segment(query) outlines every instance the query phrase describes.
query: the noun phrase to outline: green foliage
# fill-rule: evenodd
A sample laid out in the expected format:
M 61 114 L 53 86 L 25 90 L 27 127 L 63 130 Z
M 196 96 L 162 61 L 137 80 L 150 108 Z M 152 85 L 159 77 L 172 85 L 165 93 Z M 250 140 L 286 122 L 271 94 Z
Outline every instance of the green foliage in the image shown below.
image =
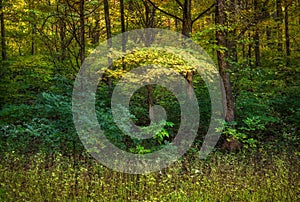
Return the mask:
M 84 14 L 85 28 L 84 32 L 85 44 L 81 44 L 79 6 L 75 1 L 58 1 L 8 0 L 3 3 L 3 9 L 6 37 L 8 61 L 1 61 L 0 82 L 0 201 L 71 201 L 234 201 L 297 201 L 299 189 L 299 129 L 300 124 L 299 51 L 299 10 L 296 4 L 289 4 L 289 23 L 291 55 L 286 56 L 283 37 L 285 33 L 283 24 L 278 17 L 273 18 L 276 1 L 272 1 L 255 9 L 253 3 L 238 2 L 235 8 L 228 4 L 229 11 L 225 11 L 226 26 L 214 25 L 214 17 L 206 15 L 193 23 L 192 39 L 202 46 L 215 60 L 217 65 L 216 51 L 230 54 L 225 56 L 231 68 L 227 70 L 231 80 L 235 99 L 236 119 L 231 123 L 223 123 L 226 127 L 221 132 L 228 141 L 232 138 L 243 144 L 244 148 L 234 154 L 223 154 L 216 149 L 207 160 L 202 161 L 194 157 L 207 132 L 211 116 L 210 98 L 207 87 L 200 75 L 195 74 L 193 80 L 194 90 L 199 104 L 200 114 L 200 124 L 194 145 L 182 160 L 159 173 L 153 173 L 146 175 L 130 175 L 113 172 L 90 159 L 78 137 L 73 123 L 71 99 L 74 79 L 81 63 L 79 56 L 80 49 L 85 46 L 87 55 L 101 40 L 105 40 L 102 2 L 97 0 L 85 1 Z M 153 104 L 162 106 L 167 111 L 167 120 L 156 123 L 148 127 L 150 122 L 149 114 L 148 89 L 144 87 L 135 92 L 130 101 L 130 108 L 127 112 L 123 106 L 119 106 L 120 113 L 126 113 L 136 125 L 140 126 L 144 135 L 154 131 L 152 139 L 142 140 L 128 136 L 132 128 L 129 124 L 122 131 L 115 123 L 110 104 L 109 89 L 106 84 L 100 82 L 96 99 L 96 112 L 100 127 L 111 142 L 122 150 L 138 154 L 144 154 L 159 150 L 174 139 L 180 125 L 180 106 L 175 96 L 165 88 L 153 84 Z M 194 70 L 190 61 L 185 61 L 180 55 L 182 50 L 172 50 L 176 55 L 155 48 L 137 50 L 127 54 L 123 59 L 113 61 L 112 69 L 107 71 L 106 76 L 112 79 L 114 85 L 129 71 L 140 66 L 147 65 L 161 66 L 173 69 L 184 76 L 187 71 Z M 152 8 L 146 1 L 125 1 L 126 30 L 145 26 L 146 20 L 150 18 L 154 26 L 179 31 L 181 23 L 156 10 L 153 20 L 151 11 L 147 16 L 145 4 L 150 12 Z M 120 33 L 119 4 L 109 2 L 113 35 Z M 153 1 L 160 8 L 177 16 L 182 16 L 182 9 L 178 9 L 178 1 Z M 232 48 L 219 46 L 215 38 L 216 30 L 227 34 L 225 39 Z M 261 62 L 259 66 L 255 67 L 255 33 L 259 36 Z M 194 3 L 192 9 L 193 17 L 210 6 L 210 2 Z M 256 14 L 269 15 L 264 19 L 257 19 Z M 237 61 L 233 57 L 236 50 Z M 149 76 L 155 75 L 149 70 Z
M 175 201 L 179 200 L 186 201 L 259 201 L 263 200 L 288 201 L 296 201 L 298 197 L 299 180 L 299 158 L 295 154 L 282 152 L 271 156 L 267 151 L 263 150 L 242 155 L 222 154 L 210 155 L 210 162 L 197 159 L 184 165 L 178 161 L 168 168 L 161 171 L 143 175 L 132 175 L 125 173 L 117 173 L 97 163 L 86 156 L 78 160 L 78 167 L 73 164 L 73 158 L 56 154 L 49 157 L 40 153 L 27 157 L 22 157 L 12 153 L 2 153 L 0 160 L 0 200 L 5 201 L 13 201 L 26 200 L 43 201 L 51 199 L 61 201 L 73 201 L 77 200 L 84 201 Z M 143 152 L 143 148 L 139 148 L 139 152 Z M 183 171 L 183 166 L 188 169 Z
M 246 127 L 237 127 L 237 123 L 236 122 L 232 122 L 228 123 L 227 122 L 223 122 L 224 126 L 224 129 L 221 132 L 219 128 L 217 131 L 222 133 L 226 138 L 228 142 L 232 141 L 232 137 L 234 140 L 238 140 L 238 142 L 241 142 L 245 148 L 253 148 L 257 147 L 258 140 L 257 142 L 257 140 L 253 138 L 253 134 L 249 133 L 251 131 L 255 131 L 257 128 L 262 127 L 263 127 L 263 125 L 259 125 L 253 122 L 251 122 L 253 120 L 247 119 L 243 122 L 247 124 L 246 125 Z M 249 125 L 246 123 L 250 123 L 250 122 L 253 124 Z
M 154 123 L 150 126 L 142 126 L 139 135 L 145 135 L 150 133 L 154 134 L 152 138 L 146 140 L 142 140 L 135 138 L 131 138 L 129 135 L 134 133 L 130 124 L 124 126 L 120 129 L 114 121 L 110 108 L 98 108 L 97 112 L 97 116 L 100 124 L 101 129 L 103 130 L 107 138 L 115 145 L 124 150 L 136 153 L 147 153 L 152 152 L 157 150 L 166 143 L 168 138 L 170 138 L 169 132 L 167 129 L 172 127 L 175 125 L 171 122 L 163 121 L 158 123 Z M 133 114 L 129 113 L 128 116 L 136 123 L 136 118 Z M 120 106 L 119 113 L 123 113 L 127 111 L 123 106 Z
M 0 87 L 1 93 L 0 97 L 2 101 L 0 105 L 6 103 L 19 103 L 20 101 L 25 102 L 31 102 L 35 99 L 36 95 L 45 91 L 51 86 L 51 84 L 53 73 L 53 68 L 47 61 L 44 56 L 40 55 L 35 55 L 37 56 L 17 58 L 13 61 L 9 61 L 8 63 L 4 63 L 3 70 L 1 78 Z
M 0 130 L 1 150 L 6 151 L 16 151 L 21 154 L 30 153 L 34 153 L 39 151 L 43 151 L 47 153 L 58 152 L 66 154 L 75 150 L 82 151 L 82 146 L 74 129 L 71 108 L 71 101 L 69 97 L 48 93 L 42 93 L 38 100 L 36 100 L 36 105 L 23 105 L 19 106 L 13 105 L 9 105 L 0 111 L 0 117 L 1 121 Z

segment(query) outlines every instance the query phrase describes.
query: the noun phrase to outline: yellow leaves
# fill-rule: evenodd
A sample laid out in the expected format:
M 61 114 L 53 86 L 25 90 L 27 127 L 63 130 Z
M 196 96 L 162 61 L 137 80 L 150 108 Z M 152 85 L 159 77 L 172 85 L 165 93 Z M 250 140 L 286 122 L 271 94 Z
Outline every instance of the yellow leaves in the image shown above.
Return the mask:
M 107 69 L 106 74 L 107 72 L 108 77 L 119 78 L 121 78 L 126 72 L 126 71 L 122 69 L 110 70 L 112 69 Z

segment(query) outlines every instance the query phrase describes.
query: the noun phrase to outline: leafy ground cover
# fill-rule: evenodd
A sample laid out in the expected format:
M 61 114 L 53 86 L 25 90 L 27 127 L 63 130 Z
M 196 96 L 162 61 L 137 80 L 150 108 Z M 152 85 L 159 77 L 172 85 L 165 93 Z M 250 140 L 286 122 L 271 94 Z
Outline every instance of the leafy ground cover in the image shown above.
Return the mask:
M 264 150 L 250 153 L 241 152 L 237 154 L 215 152 L 206 160 L 195 159 L 186 161 L 179 161 L 168 168 L 159 172 L 140 175 L 135 175 L 115 172 L 99 164 L 87 156 L 76 157 L 75 162 L 73 157 L 67 157 L 57 154 L 50 157 L 40 153 L 28 156 L 22 156 L 11 153 L 7 153 L 1 157 L 0 172 L 0 201 L 297 201 L 299 197 L 300 186 L 299 175 L 299 156 L 292 153 L 281 152 L 277 154 L 268 154 Z

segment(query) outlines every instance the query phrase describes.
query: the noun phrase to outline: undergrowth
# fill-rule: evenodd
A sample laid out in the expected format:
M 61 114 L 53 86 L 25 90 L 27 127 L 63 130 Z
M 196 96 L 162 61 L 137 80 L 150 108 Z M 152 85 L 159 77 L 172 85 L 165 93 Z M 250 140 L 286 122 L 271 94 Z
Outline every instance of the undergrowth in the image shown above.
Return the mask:
M 288 154 L 284 152 L 280 154 L 269 154 L 265 151 L 257 151 L 250 154 L 243 152 L 236 154 L 227 154 L 215 152 L 205 160 L 194 159 L 187 161 L 178 161 L 168 168 L 161 171 L 148 174 L 136 175 L 115 172 L 99 164 L 87 155 L 75 156 L 65 156 L 58 154 L 46 155 L 40 152 L 33 155 L 20 155 L 12 152 L 1 155 L 0 172 L 0 201 L 295 201 L 299 200 L 300 187 L 299 174 L 299 157 L 297 153 Z

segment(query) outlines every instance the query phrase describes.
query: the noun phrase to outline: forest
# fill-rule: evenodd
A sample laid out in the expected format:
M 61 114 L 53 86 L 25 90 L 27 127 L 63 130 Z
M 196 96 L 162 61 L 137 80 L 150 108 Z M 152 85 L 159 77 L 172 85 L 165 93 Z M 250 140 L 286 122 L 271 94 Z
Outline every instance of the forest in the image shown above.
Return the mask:
M 300 155 L 300 0 L 77 0 L 0 0 L 0 153 L 0 201 L 299 201 L 300 191 L 299 161 Z

